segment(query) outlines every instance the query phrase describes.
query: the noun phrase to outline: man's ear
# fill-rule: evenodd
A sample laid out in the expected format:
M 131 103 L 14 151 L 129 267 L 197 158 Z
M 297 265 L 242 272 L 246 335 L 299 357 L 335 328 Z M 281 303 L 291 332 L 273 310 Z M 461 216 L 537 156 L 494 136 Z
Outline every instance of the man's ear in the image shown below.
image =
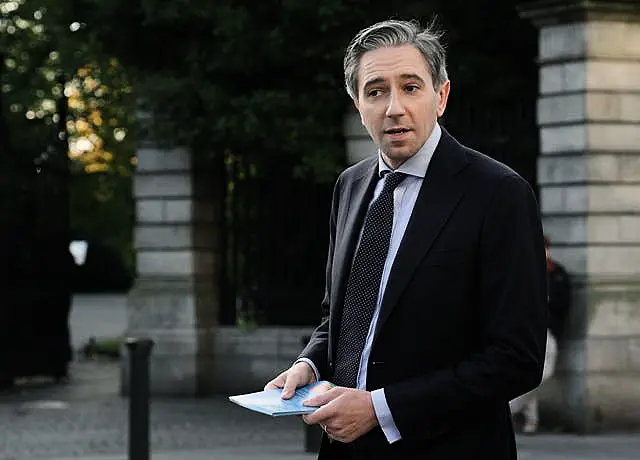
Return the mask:
M 440 117 L 444 114 L 446 107 L 450 90 L 450 80 L 448 80 L 442 84 L 439 89 L 437 93 L 438 97 L 437 112 L 437 116 Z
M 359 102 L 356 100 L 354 100 L 354 107 L 358 110 L 360 117 L 361 123 L 364 127 L 365 125 L 364 120 L 361 112 L 360 111 L 359 106 Z

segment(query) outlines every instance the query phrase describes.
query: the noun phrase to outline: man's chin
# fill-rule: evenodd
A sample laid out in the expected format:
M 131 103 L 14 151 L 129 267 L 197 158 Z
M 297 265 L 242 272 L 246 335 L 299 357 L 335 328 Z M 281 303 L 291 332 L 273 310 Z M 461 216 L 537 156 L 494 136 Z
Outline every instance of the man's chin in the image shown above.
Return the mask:
M 416 151 L 408 146 L 400 148 L 391 146 L 384 150 L 383 149 L 385 160 L 391 163 L 389 166 L 396 168 L 410 158 L 415 155 Z

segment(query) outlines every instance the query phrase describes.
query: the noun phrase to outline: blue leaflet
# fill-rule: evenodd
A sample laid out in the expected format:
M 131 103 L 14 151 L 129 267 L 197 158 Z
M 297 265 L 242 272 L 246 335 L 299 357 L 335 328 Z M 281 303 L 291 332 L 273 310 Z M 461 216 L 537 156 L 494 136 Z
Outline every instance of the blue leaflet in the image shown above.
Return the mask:
M 273 416 L 300 415 L 307 414 L 314 412 L 317 408 L 303 405 L 303 401 L 317 394 L 322 393 L 336 386 L 328 381 L 320 381 L 297 389 L 293 397 L 287 401 L 281 398 L 282 390 L 278 389 L 233 396 L 228 397 L 230 401 L 248 409 L 261 413 Z

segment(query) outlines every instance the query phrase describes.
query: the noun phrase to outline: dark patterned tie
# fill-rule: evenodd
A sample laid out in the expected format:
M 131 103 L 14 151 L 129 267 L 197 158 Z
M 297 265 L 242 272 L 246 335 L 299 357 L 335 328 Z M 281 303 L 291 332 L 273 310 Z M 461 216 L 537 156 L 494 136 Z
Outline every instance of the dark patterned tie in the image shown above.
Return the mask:
M 366 215 L 360 243 L 355 254 L 347 284 L 335 360 L 336 366 L 333 380 L 337 385 L 356 388 L 357 378 L 361 356 L 374 312 L 376 308 L 383 270 L 389 247 L 393 221 L 393 193 L 398 184 L 407 176 L 403 173 L 386 171 L 383 189 L 375 201 L 371 203 Z

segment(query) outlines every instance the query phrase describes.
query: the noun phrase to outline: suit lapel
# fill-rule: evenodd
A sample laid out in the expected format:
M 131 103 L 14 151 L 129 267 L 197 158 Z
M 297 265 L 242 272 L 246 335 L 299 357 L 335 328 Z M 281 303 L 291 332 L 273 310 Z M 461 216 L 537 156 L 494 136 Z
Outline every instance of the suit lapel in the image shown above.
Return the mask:
M 442 228 L 457 205 L 467 185 L 458 172 L 467 164 L 464 150 L 443 128 L 440 142 L 435 151 L 415 204 L 411 217 L 394 261 L 385 290 L 374 338 L 377 336 L 421 260 L 425 257 Z
M 331 338 L 333 343 L 337 337 L 347 282 L 356 245 L 371 198 L 377 182 L 377 156 L 364 170 L 362 174 L 354 178 L 351 187 L 345 187 L 348 195 L 345 201 L 341 200 L 341 204 L 347 208 L 344 212 L 340 210 L 340 214 L 344 215 L 346 220 L 342 232 L 343 237 L 337 243 L 334 253 L 333 278 L 337 284 L 332 288 L 331 310 L 332 328 L 334 332 Z

